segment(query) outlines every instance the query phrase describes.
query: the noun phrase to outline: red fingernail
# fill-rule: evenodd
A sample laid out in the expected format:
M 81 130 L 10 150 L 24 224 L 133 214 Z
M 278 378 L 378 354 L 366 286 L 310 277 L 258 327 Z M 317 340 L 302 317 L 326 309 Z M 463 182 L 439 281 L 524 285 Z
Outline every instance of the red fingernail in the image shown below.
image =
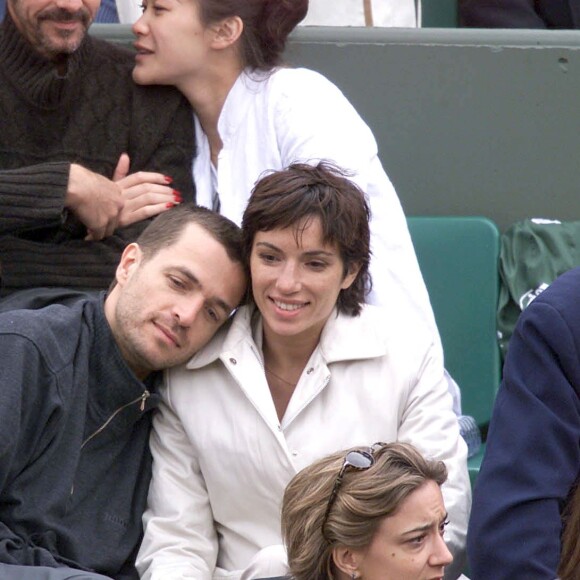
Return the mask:
M 168 176 L 164 176 L 165 181 L 169 184 L 170 184 L 174 181 L 173 180 L 172 178 Z
M 184 201 L 180 192 L 176 190 L 173 190 L 173 194 L 175 201 L 180 202 Z
M 171 202 L 168 202 L 166 205 L 167 208 L 171 208 L 175 206 L 175 204 Z

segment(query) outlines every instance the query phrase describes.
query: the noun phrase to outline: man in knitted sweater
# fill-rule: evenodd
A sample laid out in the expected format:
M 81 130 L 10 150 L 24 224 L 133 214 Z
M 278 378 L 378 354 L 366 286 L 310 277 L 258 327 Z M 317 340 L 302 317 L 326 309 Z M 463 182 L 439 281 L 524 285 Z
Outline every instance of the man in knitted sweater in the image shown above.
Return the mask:
M 211 338 L 241 300 L 246 286 L 239 227 L 225 217 L 189 202 L 157 217 L 136 242 L 126 246 L 117 269 L 115 286 L 108 293 L 82 299 L 69 306 L 57 304 L 36 310 L 18 310 L 0 314 L 0 579 L 5 580 L 47 580 L 111 578 L 118 580 L 137 579 L 134 559 L 142 534 L 141 516 L 144 510 L 151 473 L 151 458 L 148 443 L 152 414 L 158 403 L 159 370 L 185 362 Z
M 153 216 L 185 200 L 195 200 L 190 166 L 194 149 L 191 111 L 179 93 L 169 87 L 141 87 L 132 82 L 133 55 L 128 51 L 87 35 L 87 29 L 99 7 L 100 0 L 8 0 L 6 17 L 0 27 L 0 257 L 2 297 L 26 288 L 55 287 L 84 290 L 106 289 L 125 244 L 134 240 Z

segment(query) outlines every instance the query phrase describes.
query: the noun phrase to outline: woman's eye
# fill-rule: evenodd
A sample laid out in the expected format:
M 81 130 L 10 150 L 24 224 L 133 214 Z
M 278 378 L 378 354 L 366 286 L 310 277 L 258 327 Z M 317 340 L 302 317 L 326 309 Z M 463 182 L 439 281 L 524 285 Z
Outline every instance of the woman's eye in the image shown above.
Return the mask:
M 445 532 L 446 527 L 449 523 L 449 520 L 446 520 L 440 524 L 439 531 L 441 536 L 443 536 Z
M 311 261 L 307 263 L 309 267 L 315 270 L 322 270 L 326 267 L 326 263 L 325 262 L 317 261 Z
M 262 261 L 266 263 L 273 263 L 277 261 L 277 257 L 275 255 L 262 253 L 259 256 Z
M 421 545 L 424 541 L 426 537 L 426 534 L 421 534 L 421 535 L 414 537 L 409 540 L 409 544 L 416 546 Z

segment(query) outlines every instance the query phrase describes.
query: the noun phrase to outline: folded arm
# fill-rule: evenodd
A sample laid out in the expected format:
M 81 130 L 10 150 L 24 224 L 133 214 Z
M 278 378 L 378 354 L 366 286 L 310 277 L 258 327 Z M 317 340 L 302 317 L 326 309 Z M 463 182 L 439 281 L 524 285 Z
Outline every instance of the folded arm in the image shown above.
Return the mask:
M 546 28 L 546 24 L 536 11 L 532 0 L 459 0 L 459 14 L 461 26 L 485 28 Z
M 504 370 L 504 379 L 498 394 L 489 430 L 486 452 L 475 490 L 468 539 L 470 566 L 474 578 L 492 577 L 498 580 L 516 578 L 555 578 L 560 555 L 561 511 L 580 470 L 580 364 L 574 332 L 558 311 L 548 304 L 534 302 L 523 314 L 512 338 Z

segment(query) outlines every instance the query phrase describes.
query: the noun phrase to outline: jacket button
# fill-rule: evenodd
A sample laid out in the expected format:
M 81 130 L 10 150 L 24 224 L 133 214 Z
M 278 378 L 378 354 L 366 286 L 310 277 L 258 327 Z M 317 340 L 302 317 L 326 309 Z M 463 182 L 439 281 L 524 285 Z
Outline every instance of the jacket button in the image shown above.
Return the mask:
M 237 364 L 237 360 L 234 358 L 230 358 L 229 360 L 231 364 L 235 365 Z

